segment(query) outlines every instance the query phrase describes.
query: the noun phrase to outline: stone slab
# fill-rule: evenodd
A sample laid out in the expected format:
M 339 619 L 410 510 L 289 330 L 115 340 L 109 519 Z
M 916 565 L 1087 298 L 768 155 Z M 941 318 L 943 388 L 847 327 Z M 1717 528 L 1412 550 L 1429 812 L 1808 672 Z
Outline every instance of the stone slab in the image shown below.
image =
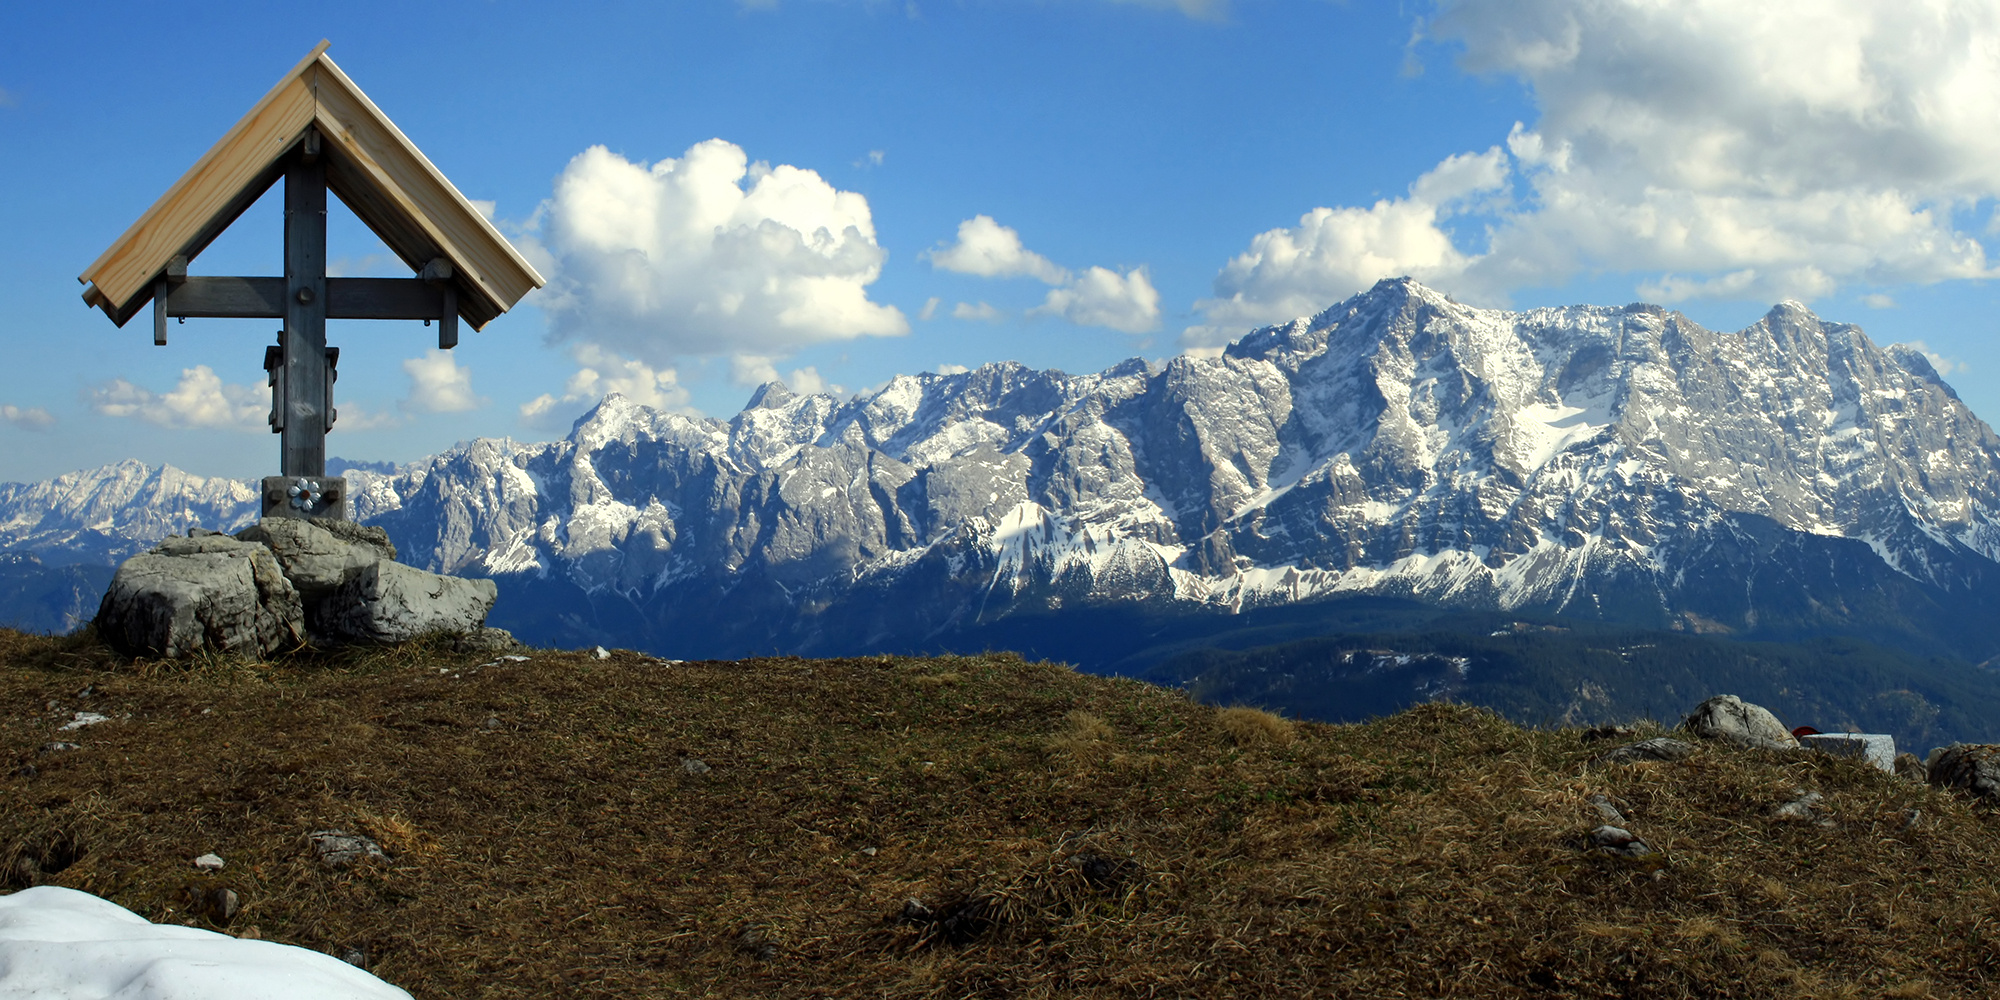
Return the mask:
M 1800 737 L 1801 742 L 1806 748 L 1842 756 L 1862 758 L 1868 763 L 1888 773 L 1895 773 L 1896 750 L 1893 736 L 1885 734 L 1821 733 Z

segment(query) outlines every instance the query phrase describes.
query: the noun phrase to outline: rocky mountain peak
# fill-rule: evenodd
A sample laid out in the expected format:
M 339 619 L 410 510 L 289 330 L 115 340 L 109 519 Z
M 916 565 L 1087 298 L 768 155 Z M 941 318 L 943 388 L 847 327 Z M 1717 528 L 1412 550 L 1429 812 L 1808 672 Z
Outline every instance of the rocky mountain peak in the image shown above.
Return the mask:
M 1981 631 L 2000 609 L 2000 442 L 1912 347 L 1877 348 L 1860 329 L 1783 302 L 1742 332 L 1714 332 L 1657 305 L 1579 306 L 1512 311 L 1467 306 L 1409 279 L 1392 279 L 1312 316 L 1253 331 L 1217 356 L 1128 362 L 1080 376 L 1002 361 L 962 373 L 905 375 L 847 401 L 767 382 L 729 422 L 668 414 L 609 395 L 562 442 L 474 444 L 357 485 L 357 507 L 427 567 L 571 588 L 557 631 L 616 619 L 635 629 L 699 628 L 802 649 L 926 635 L 1017 614 L 1129 605 L 1213 613 L 1362 593 L 1764 634 L 1776 629 L 1920 629 L 1984 658 L 2000 652 L 2000 630 Z M 208 489 L 204 518 L 234 516 L 221 488 L 126 464 L 54 481 L 0 489 L 9 546 L 107 545 L 85 525 L 116 524 L 131 538 L 168 529 L 156 512 Z

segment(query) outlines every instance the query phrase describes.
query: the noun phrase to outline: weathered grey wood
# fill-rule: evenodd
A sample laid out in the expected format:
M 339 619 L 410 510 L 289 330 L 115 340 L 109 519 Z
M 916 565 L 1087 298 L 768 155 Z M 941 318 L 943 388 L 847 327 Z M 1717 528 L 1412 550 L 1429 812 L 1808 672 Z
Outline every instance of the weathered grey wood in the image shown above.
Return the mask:
M 326 278 L 325 282 L 326 316 L 330 319 L 428 320 L 444 316 L 445 289 L 414 278 Z M 283 318 L 286 314 L 287 279 L 272 277 L 191 277 L 167 293 L 165 315 L 170 318 Z
M 438 318 L 444 309 L 443 294 L 439 288 L 416 278 L 328 278 L 327 283 L 327 314 L 330 319 L 424 320 Z
M 167 279 L 163 278 L 156 282 L 154 296 L 153 325 L 154 345 L 165 346 L 167 342 L 166 325 L 168 310 L 166 303 L 169 285 Z
M 205 277 L 190 277 L 167 293 L 165 314 L 177 318 L 257 318 L 280 319 L 285 318 L 286 279 L 278 277 Z
M 288 159 L 285 176 L 285 230 L 284 399 L 287 409 L 282 436 L 282 473 L 292 477 L 322 477 L 325 473 L 326 402 L 330 395 L 326 353 L 327 284 L 325 264 L 327 194 L 324 161 L 315 156 L 308 163 L 302 146 Z
M 325 427 L 329 432 L 337 421 L 337 410 L 334 404 L 334 387 L 338 379 L 337 365 L 340 354 L 340 347 L 328 347 L 325 353 L 327 386 L 325 402 Z
M 281 433 L 284 428 L 284 420 L 285 408 L 283 396 L 284 383 L 283 376 L 284 365 L 282 343 L 267 346 L 265 356 L 264 367 L 267 372 L 267 385 L 272 389 L 272 409 L 267 421 L 270 425 L 272 433 Z M 279 335 L 281 342 L 283 337 L 282 330 Z
M 458 344 L 458 304 L 454 268 L 449 258 L 437 257 L 428 261 L 419 273 L 420 280 L 438 288 L 442 293 L 439 313 L 438 345 L 440 350 L 450 350 Z
M 459 337 L 458 323 L 459 319 L 456 286 L 448 282 L 442 285 L 442 302 L 439 322 L 438 345 L 441 350 L 450 350 L 457 345 Z

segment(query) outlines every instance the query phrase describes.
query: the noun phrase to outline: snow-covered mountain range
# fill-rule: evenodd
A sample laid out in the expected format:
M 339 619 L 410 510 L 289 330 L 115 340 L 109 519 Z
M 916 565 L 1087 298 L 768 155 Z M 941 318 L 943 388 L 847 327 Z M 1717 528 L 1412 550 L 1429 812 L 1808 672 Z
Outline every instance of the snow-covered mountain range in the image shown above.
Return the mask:
M 1217 615 L 1359 594 L 1749 635 L 1862 634 L 1988 659 L 2000 650 L 2000 442 L 1914 349 L 1875 346 L 1861 331 L 1784 302 L 1747 330 L 1719 334 L 1654 305 L 1506 311 L 1470 308 L 1407 279 L 1389 281 L 1313 317 L 1252 332 L 1218 357 L 1129 362 L 1080 376 L 1001 363 L 960 374 L 903 376 L 848 401 L 766 385 L 728 422 L 661 412 L 609 395 L 559 442 L 482 439 L 388 473 L 349 471 L 358 518 L 387 527 L 406 560 L 437 571 L 494 576 L 503 586 L 494 620 L 547 643 L 611 642 L 694 655 L 938 647 L 1003 618 L 1124 608 L 1168 615 Z M 250 486 L 130 462 L 34 484 L 0 486 L 0 551 L 36 554 L 44 563 L 104 565 L 187 525 L 230 528 L 255 516 Z

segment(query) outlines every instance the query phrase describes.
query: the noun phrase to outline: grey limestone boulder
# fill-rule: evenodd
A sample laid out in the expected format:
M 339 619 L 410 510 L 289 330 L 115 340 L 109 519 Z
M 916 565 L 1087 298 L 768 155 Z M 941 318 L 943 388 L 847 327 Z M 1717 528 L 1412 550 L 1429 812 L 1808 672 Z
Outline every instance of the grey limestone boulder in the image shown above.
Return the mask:
M 349 577 L 377 561 L 395 559 L 395 550 L 381 527 L 365 527 L 342 521 L 315 521 L 299 518 L 268 518 L 236 534 L 236 539 L 260 543 L 269 549 L 289 579 L 308 604 L 333 594 Z
M 498 594 L 493 581 L 442 576 L 394 562 L 395 550 L 383 530 L 342 521 L 269 518 L 233 536 L 198 530 L 183 538 L 172 538 L 121 566 L 100 607 L 96 628 L 109 644 L 128 655 L 183 657 L 205 649 L 260 656 L 306 643 L 397 642 L 436 632 L 488 635 L 483 622 Z
M 168 538 L 152 550 L 127 560 L 118 570 L 101 603 L 95 625 L 100 636 L 114 648 L 130 656 L 182 657 L 206 650 L 262 657 L 305 641 L 303 604 L 268 547 L 216 534 Z
M 498 594 L 493 580 L 444 576 L 386 560 L 377 560 L 350 574 L 330 597 L 316 604 L 314 631 L 349 641 L 396 643 L 437 632 L 469 633 L 480 630 Z
M 396 642 L 435 632 L 478 632 L 498 593 L 492 581 L 441 576 L 394 562 L 396 552 L 383 529 L 344 521 L 267 518 L 235 536 L 267 546 L 299 592 L 306 610 L 306 624 L 316 641 Z
M 1961 789 L 1986 802 L 2000 802 L 2000 744 L 1961 744 L 1939 750 L 1929 765 L 1928 780 L 1934 786 Z
M 1741 746 L 1774 749 L 1799 749 L 1799 741 L 1771 712 L 1759 706 L 1745 702 L 1733 695 L 1719 695 L 1702 702 L 1682 723 L 1687 730 L 1699 736 L 1720 740 Z

